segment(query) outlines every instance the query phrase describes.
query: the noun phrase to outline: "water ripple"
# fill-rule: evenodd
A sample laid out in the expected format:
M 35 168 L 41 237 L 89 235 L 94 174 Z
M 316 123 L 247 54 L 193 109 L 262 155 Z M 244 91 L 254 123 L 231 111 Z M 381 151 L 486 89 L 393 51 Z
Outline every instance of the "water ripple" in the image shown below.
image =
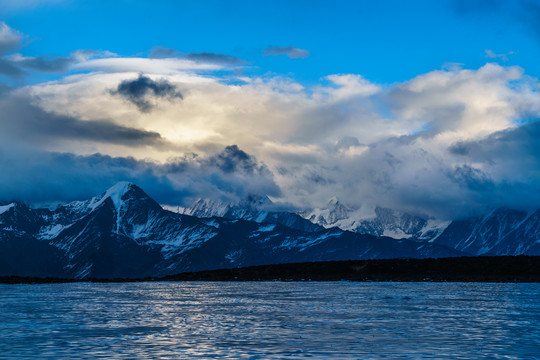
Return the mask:
M 150 358 L 298 359 L 311 358 L 370 359 L 538 359 L 540 351 L 540 284 L 434 283 L 363 283 L 199 282 L 160 283 L 88 284 L 0 285 L 0 358 L 80 359 L 111 358 L 117 359 Z

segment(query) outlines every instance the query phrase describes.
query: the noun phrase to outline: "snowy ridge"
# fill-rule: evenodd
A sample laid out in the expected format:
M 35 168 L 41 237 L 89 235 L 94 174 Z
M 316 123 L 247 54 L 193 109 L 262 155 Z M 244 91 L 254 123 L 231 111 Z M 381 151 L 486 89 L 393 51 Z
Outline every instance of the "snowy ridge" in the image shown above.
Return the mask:
M 87 206 L 92 210 L 93 210 L 100 205 L 108 198 L 112 200 L 117 212 L 124 204 L 122 200 L 123 197 L 129 190 L 134 184 L 127 182 L 119 182 L 110 188 L 102 195 L 98 197 L 91 199 L 90 204 Z
M 7 205 L 1 206 L 0 207 L 0 214 L 2 214 L 8 211 L 12 208 L 15 207 L 16 204 L 14 203 L 12 203 Z
M 425 257 L 460 256 L 459 252 L 433 244 L 428 244 L 420 251 L 416 250 L 417 244 L 411 241 L 355 234 L 335 228 L 327 229 L 314 225 L 295 214 L 254 209 L 247 211 L 244 205 L 234 210 L 246 217 L 252 217 L 262 222 L 221 217 L 199 218 L 165 210 L 134 184 L 124 182 L 115 185 L 100 195 L 85 201 L 73 202 L 55 209 L 32 209 L 22 204 L 1 214 L 3 222 L 0 235 L 0 274 L 36 275 L 35 271 L 18 266 L 5 268 L 6 264 L 11 264 L 11 252 L 15 249 L 24 255 L 28 264 L 39 264 L 38 276 L 89 278 L 139 277 L 168 275 L 180 272 L 287 262 L 339 260 L 385 257 Z M 269 201 L 260 199 L 248 199 L 247 203 L 261 205 Z M 31 254 L 27 249 L 40 249 Z M 291 222 L 296 228 L 283 225 Z
M 204 218 L 221 217 L 232 219 L 240 219 L 262 223 L 280 224 L 285 226 L 304 231 L 314 232 L 322 229 L 321 227 L 303 218 L 297 214 L 285 211 L 270 210 L 276 207 L 267 196 L 248 196 L 247 198 L 236 203 L 227 203 L 220 201 L 209 199 L 197 199 L 191 206 L 185 207 L 176 207 L 164 206 L 164 208 L 177 213 Z
M 73 217 L 80 218 L 87 215 L 91 212 L 94 211 L 104 203 L 108 199 L 110 198 L 117 212 L 124 206 L 124 202 L 123 198 L 131 189 L 136 188 L 135 184 L 128 182 L 119 182 L 100 195 L 84 201 L 74 201 L 64 205 L 60 206 L 56 209 L 57 211 L 61 210 L 71 218 Z
M 221 201 L 216 200 L 199 198 L 195 202 L 192 206 L 188 207 L 170 207 L 164 206 L 165 209 L 182 214 L 204 218 L 217 216 L 218 217 L 223 217 L 227 212 L 230 209 L 231 205 Z
M 59 224 L 55 224 L 53 225 L 49 225 L 43 226 L 41 227 L 39 232 L 37 235 L 38 238 L 44 240 L 49 240 L 56 237 L 57 236 L 65 229 L 70 226 L 66 226 Z
M 422 229 L 422 233 L 417 239 L 423 241 L 428 241 L 433 242 L 439 236 L 443 233 L 446 228 L 450 225 L 451 221 L 447 221 L 434 219 L 428 219 L 426 225 Z
M 331 229 L 315 236 L 313 237 L 287 237 L 284 242 L 280 243 L 280 247 L 289 249 L 294 248 L 298 248 L 301 252 L 311 247 L 319 244 L 330 239 L 335 238 L 341 236 L 344 232 L 338 229 Z
M 411 240 L 357 233 L 333 227 L 326 228 L 314 225 L 295 214 L 259 210 L 247 211 L 245 207 L 236 209 L 237 213 L 261 221 L 260 213 L 267 214 L 262 222 L 222 217 L 200 218 L 165 210 L 133 183 L 121 183 L 112 187 L 101 195 L 88 200 L 71 203 L 54 209 L 32 209 L 21 203 L 17 203 L 1 214 L 0 241 L 0 275 L 8 274 L 87 278 L 91 277 L 102 278 L 159 276 L 189 271 L 291 262 L 392 258 L 406 258 L 445 257 L 481 254 L 495 255 L 540 254 L 540 211 L 526 212 L 508 209 L 497 209 L 484 216 L 454 221 L 449 224 L 376 207 L 372 216 L 357 223 L 378 234 L 411 235 Z M 318 211 L 327 222 L 350 220 L 350 215 L 360 213 L 341 205 L 337 199 L 332 199 L 331 204 L 336 211 Z M 24 259 L 27 268 L 13 263 L 13 258 Z M 301 229 L 307 222 L 313 228 Z M 298 228 L 287 226 L 288 222 L 295 224 Z
M 427 241 L 436 238 L 448 226 L 449 222 L 441 221 L 432 218 L 413 215 L 407 213 L 389 209 L 377 207 L 365 207 L 355 208 L 343 205 L 336 197 L 332 197 L 324 208 L 318 208 L 300 213 L 300 215 L 309 220 L 326 228 L 337 227 L 343 230 L 352 231 L 357 233 L 370 234 L 376 236 L 387 236 L 398 239 L 405 238 Z
M 451 246 L 458 250 L 477 255 L 510 255 L 535 254 L 540 251 L 540 231 L 540 210 L 528 212 L 504 208 L 494 209 L 482 217 L 474 217 L 453 221 L 432 243 Z

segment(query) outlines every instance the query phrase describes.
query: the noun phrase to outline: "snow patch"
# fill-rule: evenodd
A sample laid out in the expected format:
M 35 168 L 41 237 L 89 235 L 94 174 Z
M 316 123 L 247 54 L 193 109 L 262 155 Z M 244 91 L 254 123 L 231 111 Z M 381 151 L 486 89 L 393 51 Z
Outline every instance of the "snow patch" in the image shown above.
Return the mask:
M 117 211 L 122 207 L 123 203 L 122 198 L 125 193 L 128 192 L 133 183 L 127 182 L 119 182 L 113 186 L 106 191 L 103 195 L 97 198 L 92 199 L 91 203 L 89 204 L 89 208 L 93 210 L 103 203 L 107 198 L 111 198 L 115 207 Z
M 268 216 L 268 212 L 264 211 L 261 211 L 253 221 L 260 223 L 264 221 L 267 217 Z M 269 231 L 271 231 L 270 229 Z
M 219 229 L 220 225 L 218 222 L 212 219 L 213 220 L 205 221 L 204 222 L 205 224 L 209 226 L 211 226 L 217 229 Z
M 12 203 L 7 205 L 1 206 L 0 207 L 0 215 L 6 212 L 10 209 L 14 207 L 15 207 L 16 204 L 14 203 Z
M 299 248 L 299 251 L 303 251 L 308 248 L 321 243 L 331 238 L 338 237 L 342 235 L 344 231 L 336 230 L 332 230 L 313 237 L 306 237 L 302 236 L 296 237 L 286 237 L 285 240 L 276 248 L 285 248 L 290 249 L 295 248 Z
M 450 225 L 451 221 L 446 221 L 434 219 L 432 218 L 427 221 L 426 225 L 422 228 L 422 233 L 419 238 L 421 240 L 429 240 L 429 242 L 432 242 L 442 234 L 446 228 Z
M 396 239 L 408 238 L 411 236 L 407 234 L 402 230 L 393 228 L 395 229 L 384 229 L 383 233 L 383 237 L 384 236 L 390 237 Z
M 230 263 L 234 263 L 235 262 L 240 258 L 242 254 L 242 250 L 235 250 L 237 251 L 232 251 L 225 255 L 225 258 L 229 260 Z
M 199 246 L 213 237 L 218 233 L 214 227 L 187 227 L 182 229 L 182 231 L 178 233 L 173 237 L 165 235 L 163 238 L 146 241 L 145 243 L 149 245 L 156 245 L 161 246 L 161 252 L 166 259 L 184 252 L 188 250 Z
M 52 225 L 41 228 L 39 233 L 38 236 L 40 239 L 44 239 L 49 240 L 57 236 L 66 228 L 70 226 L 65 226 L 58 224 L 54 225 Z
M 190 207 L 184 207 L 178 206 L 174 207 L 170 206 L 163 207 L 169 210 L 178 213 L 186 215 L 195 216 L 201 218 L 207 218 L 216 216 L 218 217 L 222 217 L 226 214 L 230 207 L 230 205 L 222 201 L 202 198 L 200 198 Z
M 82 268 L 74 277 L 76 279 L 82 279 L 88 276 L 89 275 L 91 270 L 92 270 L 93 264 L 91 263 L 86 263 Z
M 277 225 L 266 225 L 268 226 L 263 226 L 258 229 L 258 232 L 270 232 L 274 230 L 276 226 Z

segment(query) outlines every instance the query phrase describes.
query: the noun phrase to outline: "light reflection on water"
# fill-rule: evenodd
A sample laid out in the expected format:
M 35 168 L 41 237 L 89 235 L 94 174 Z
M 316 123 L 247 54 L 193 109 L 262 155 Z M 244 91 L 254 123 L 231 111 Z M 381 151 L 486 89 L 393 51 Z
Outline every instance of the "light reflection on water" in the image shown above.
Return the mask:
M 34 357 L 43 358 L 240 358 L 260 359 L 280 358 L 441 359 L 540 359 L 540 284 L 434 283 L 361 283 L 203 282 L 159 283 L 88 284 L 0 285 L 0 358 Z

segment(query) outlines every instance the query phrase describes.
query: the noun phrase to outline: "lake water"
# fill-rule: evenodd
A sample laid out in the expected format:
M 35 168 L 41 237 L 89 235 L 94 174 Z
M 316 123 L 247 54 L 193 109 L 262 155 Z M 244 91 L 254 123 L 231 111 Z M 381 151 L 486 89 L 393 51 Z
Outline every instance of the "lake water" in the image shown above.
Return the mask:
M 437 283 L 263 282 L 157 282 L 148 283 L 93 284 L 87 283 L 30 285 L 0 285 L 0 358 L 118 358 L 201 358 L 298 359 L 302 358 L 371 359 L 540 359 L 540 284 Z

